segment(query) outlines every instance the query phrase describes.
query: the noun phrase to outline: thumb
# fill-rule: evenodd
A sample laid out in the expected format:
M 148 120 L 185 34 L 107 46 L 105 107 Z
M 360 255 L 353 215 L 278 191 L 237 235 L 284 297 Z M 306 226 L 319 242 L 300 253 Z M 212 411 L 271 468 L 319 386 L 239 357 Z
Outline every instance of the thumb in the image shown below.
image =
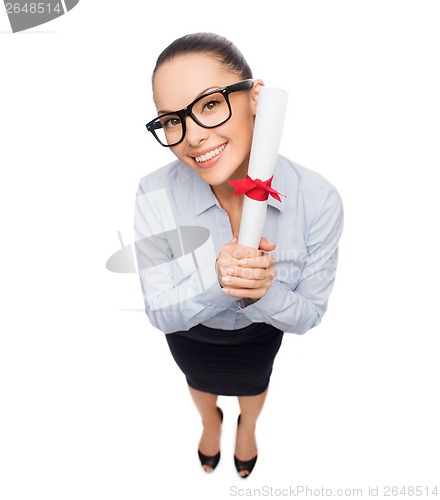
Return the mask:
M 263 251 L 271 251 L 275 249 L 276 245 L 275 243 L 268 241 L 265 237 L 261 237 L 260 242 L 259 249 Z

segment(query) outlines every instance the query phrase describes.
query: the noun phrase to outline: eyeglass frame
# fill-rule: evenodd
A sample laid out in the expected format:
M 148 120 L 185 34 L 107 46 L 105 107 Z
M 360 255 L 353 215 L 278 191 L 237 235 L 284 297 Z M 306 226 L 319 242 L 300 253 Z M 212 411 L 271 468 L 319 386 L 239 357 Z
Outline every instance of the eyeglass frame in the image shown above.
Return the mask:
M 232 108 L 229 99 L 229 95 L 234 92 L 251 89 L 254 83 L 254 79 L 246 79 L 239 82 L 217 89 L 208 92 L 198 97 L 183 109 L 177 111 L 165 113 L 157 117 L 146 124 L 147 130 L 152 133 L 156 140 L 164 147 L 172 147 L 181 143 L 185 137 L 186 133 L 186 122 L 185 117 L 189 116 L 196 123 L 200 126 L 207 129 L 212 129 L 220 126 L 227 122 L 232 116 Z M 213 126 L 208 126 L 201 123 L 192 113 L 192 109 L 195 104 L 201 100 L 215 93 L 221 93 L 226 101 L 229 111 L 229 116 L 224 120 L 218 124 Z M 181 119 L 182 127 L 182 136 L 179 141 L 172 144 L 164 144 L 156 134 L 155 129 L 164 127 L 155 127 L 155 124 L 162 118 L 169 115 L 176 115 Z

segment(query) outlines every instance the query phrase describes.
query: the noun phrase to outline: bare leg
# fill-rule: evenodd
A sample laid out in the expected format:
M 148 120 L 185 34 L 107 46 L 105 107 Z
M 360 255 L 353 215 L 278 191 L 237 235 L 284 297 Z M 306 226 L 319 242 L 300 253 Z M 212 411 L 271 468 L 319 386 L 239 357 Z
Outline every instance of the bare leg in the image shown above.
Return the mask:
M 199 451 L 205 455 L 210 456 L 214 456 L 219 452 L 220 444 L 221 422 L 217 409 L 217 402 L 218 396 L 196 390 L 188 386 L 190 393 L 202 419 L 203 431 L 199 444 Z M 204 467 L 207 472 L 212 472 L 212 469 L 206 465 Z
M 253 459 L 258 453 L 255 434 L 256 423 L 265 401 L 267 395 L 268 389 L 262 393 L 255 396 L 240 396 L 238 397 L 241 413 L 240 425 L 237 429 L 237 434 L 235 455 L 239 460 L 246 461 Z M 246 470 L 239 473 L 243 477 L 249 474 Z

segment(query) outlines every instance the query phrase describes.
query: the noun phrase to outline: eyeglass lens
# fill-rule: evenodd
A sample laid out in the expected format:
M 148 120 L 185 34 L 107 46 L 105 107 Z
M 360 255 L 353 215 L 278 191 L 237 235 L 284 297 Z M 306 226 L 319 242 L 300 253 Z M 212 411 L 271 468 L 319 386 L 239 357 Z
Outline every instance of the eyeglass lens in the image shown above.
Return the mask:
M 203 97 L 194 103 L 191 110 L 191 115 L 202 125 L 209 127 L 215 127 L 221 124 L 230 118 L 230 110 L 224 95 L 220 92 L 214 93 Z M 184 131 L 180 115 L 170 113 L 159 118 L 154 125 L 154 129 L 157 136 L 162 143 L 170 145 L 177 143 L 182 139 Z

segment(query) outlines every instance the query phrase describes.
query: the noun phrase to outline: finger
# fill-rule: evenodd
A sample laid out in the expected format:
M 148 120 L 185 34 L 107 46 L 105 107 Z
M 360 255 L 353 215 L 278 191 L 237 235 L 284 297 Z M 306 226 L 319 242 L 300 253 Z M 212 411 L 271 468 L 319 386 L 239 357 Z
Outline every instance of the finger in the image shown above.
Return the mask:
M 242 298 L 259 299 L 264 295 L 265 291 L 258 289 L 249 289 L 225 287 L 221 290 L 227 295 L 233 296 L 237 298 Z
M 232 276 L 233 277 L 227 276 L 223 276 L 221 282 L 222 280 L 222 285 L 230 289 L 245 289 L 249 290 L 256 289 L 261 287 L 261 281 L 253 279 L 245 279 L 240 277 Z
M 271 255 L 267 254 L 262 254 L 264 255 L 258 257 L 244 258 L 237 261 L 237 265 L 241 267 L 252 268 L 261 268 L 266 269 L 275 265 L 275 259 Z
M 248 280 L 263 280 L 271 276 L 272 274 L 269 269 L 261 268 L 234 267 L 236 268 L 229 268 L 225 274 L 225 275 L 230 277 L 233 276 L 243 279 Z
M 249 285 L 248 281 L 260 281 L 267 279 L 272 279 L 272 273 L 269 269 L 253 268 L 242 268 L 237 267 L 233 268 L 227 268 L 223 276 L 231 279 L 226 279 L 224 283 L 231 283 L 235 286 L 240 288 L 241 287 L 245 288 Z
M 258 257 L 262 255 L 262 251 L 258 249 L 245 246 L 241 245 L 236 245 L 232 253 L 233 257 L 238 260 L 245 259 L 253 257 Z

